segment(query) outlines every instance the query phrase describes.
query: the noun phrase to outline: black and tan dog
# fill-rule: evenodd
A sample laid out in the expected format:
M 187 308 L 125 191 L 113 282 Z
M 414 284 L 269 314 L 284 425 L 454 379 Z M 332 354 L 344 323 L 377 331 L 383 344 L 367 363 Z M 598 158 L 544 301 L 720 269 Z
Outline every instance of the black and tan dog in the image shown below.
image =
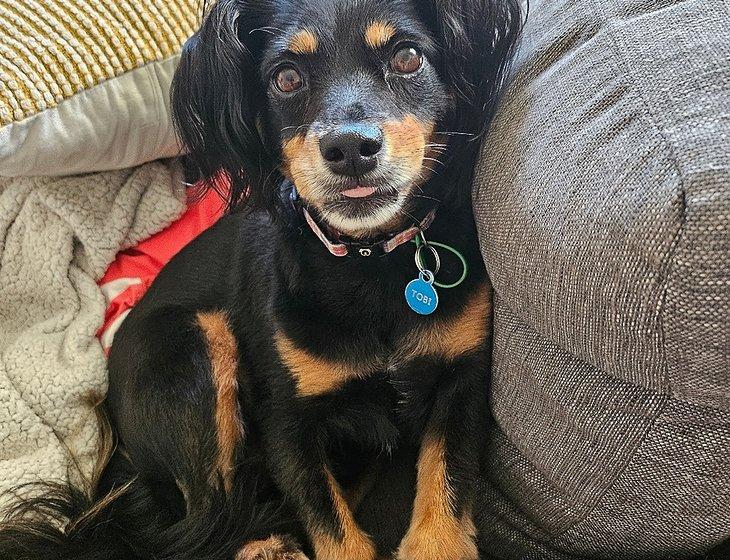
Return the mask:
M 214 183 L 225 179 L 232 212 L 175 257 L 117 333 L 109 361 L 110 383 L 107 404 L 118 443 L 89 506 L 77 491 L 24 505 L 13 527 L 0 534 L 1 550 L 14 550 L 15 558 L 161 559 L 178 558 L 301 558 L 310 553 L 318 560 L 370 560 L 391 554 L 400 560 L 474 560 L 479 557 L 473 516 L 473 486 L 483 445 L 490 349 L 490 289 L 479 251 L 470 202 L 470 185 L 479 137 L 487 124 L 521 21 L 518 0 L 218 0 L 183 54 L 173 93 L 175 119 L 195 174 Z M 427 244 L 416 260 L 415 236 L 454 247 L 470 266 L 464 282 L 440 291 L 438 306 L 431 315 L 412 311 L 405 295 L 433 308 L 433 295 L 408 294 L 405 287 L 419 276 L 419 264 L 437 267 Z M 406 449 L 416 449 L 413 504 L 382 506 L 399 495 L 387 492 L 361 516 L 357 513 L 380 477 L 398 480 L 389 458 Z M 378 533 L 400 509 L 408 510 L 409 526 L 391 551 Z M 22 518 L 33 506 L 45 513 L 59 511 L 74 518 L 64 532 Z M 436 282 L 457 284 L 463 264 L 437 248 L 443 261 Z

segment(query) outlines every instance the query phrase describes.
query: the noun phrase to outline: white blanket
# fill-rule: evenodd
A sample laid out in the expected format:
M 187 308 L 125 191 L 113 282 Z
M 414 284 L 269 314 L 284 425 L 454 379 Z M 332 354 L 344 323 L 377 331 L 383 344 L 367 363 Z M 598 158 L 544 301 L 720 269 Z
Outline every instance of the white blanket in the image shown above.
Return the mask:
M 184 211 L 184 189 L 177 168 L 157 162 L 134 169 L 62 178 L 28 178 L 0 179 L 0 507 L 9 497 L 7 490 L 18 484 L 42 479 L 51 481 L 66 480 L 72 456 L 87 476 L 91 471 L 97 440 L 97 427 L 89 400 L 103 396 L 106 386 L 105 357 L 95 335 L 103 320 L 106 303 L 96 283 L 121 248 L 129 247 L 167 226 Z

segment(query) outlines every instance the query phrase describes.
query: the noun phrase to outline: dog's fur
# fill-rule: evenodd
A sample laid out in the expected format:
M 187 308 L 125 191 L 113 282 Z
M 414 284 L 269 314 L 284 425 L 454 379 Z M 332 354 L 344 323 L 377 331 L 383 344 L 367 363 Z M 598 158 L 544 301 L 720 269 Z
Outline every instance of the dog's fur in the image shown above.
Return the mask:
M 13 525 L 0 534 L 0 553 L 18 559 L 204 559 L 303 558 L 305 553 L 320 560 L 372 560 L 392 553 L 400 560 L 477 560 L 473 486 L 483 445 L 490 348 L 490 288 L 480 255 L 470 203 L 470 187 L 479 137 L 487 125 L 522 20 L 518 0 L 218 0 L 184 51 L 172 93 L 175 117 L 194 175 L 216 186 L 224 177 L 231 213 L 175 257 L 124 323 L 115 340 L 109 360 L 110 383 L 107 404 L 119 443 L 87 504 L 85 495 L 69 488 L 20 507 Z M 364 244 L 402 230 L 438 207 L 427 237 L 460 249 L 471 267 L 463 285 L 441 292 L 440 308 L 430 317 L 409 311 L 403 296 L 406 284 L 417 276 L 412 243 L 383 256 L 334 258 L 311 232 L 280 186 L 292 180 L 305 205 L 325 230 Z M 327 136 L 345 129 L 382 136 L 372 170 L 335 169 L 321 146 Z M 422 53 L 422 67 L 406 76 L 394 70 L 390 58 L 403 47 Z M 282 67 L 297 67 L 303 88 L 285 95 L 273 83 Z M 72 517 L 64 532 L 33 518 L 32 512 Z M 364 186 L 378 187 L 377 195 L 355 201 L 341 192 Z M 460 266 L 446 260 L 440 279 L 454 281 Z

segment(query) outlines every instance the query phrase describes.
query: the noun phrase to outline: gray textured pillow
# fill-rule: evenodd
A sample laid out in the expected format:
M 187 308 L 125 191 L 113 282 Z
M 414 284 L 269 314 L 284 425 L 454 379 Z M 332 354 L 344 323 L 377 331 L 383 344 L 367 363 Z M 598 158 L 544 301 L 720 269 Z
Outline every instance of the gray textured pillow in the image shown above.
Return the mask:
M 495 338 L 492 406 L 496 422 L 490 444 L 490 475 L 483 482 L 480 513 L 488 530 L 484 546 L 502 559 L 633 558 L 682 558 L 695 555 L 730 536 L 730 383 L 727 328 L 730 290 L 727 228 L 730 215 L 730 18 L 726 0 L 534 0 L 513 81 L 487 142 L 474 196 L 483 252 L 495 289 Z

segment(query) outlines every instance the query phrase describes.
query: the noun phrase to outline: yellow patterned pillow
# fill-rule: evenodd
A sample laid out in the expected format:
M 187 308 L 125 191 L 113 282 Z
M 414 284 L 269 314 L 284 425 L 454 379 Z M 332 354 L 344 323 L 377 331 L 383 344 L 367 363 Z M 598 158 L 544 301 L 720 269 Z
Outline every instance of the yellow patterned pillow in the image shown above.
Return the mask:
M 58 175 L 124 167 L 175 154 L 177 147 L 170 123 L 168 98 L 170 84 L 182 44 L 196 29 L 200 14 L 200 0 L 0 0 L 0 176 L 35 175 Z

